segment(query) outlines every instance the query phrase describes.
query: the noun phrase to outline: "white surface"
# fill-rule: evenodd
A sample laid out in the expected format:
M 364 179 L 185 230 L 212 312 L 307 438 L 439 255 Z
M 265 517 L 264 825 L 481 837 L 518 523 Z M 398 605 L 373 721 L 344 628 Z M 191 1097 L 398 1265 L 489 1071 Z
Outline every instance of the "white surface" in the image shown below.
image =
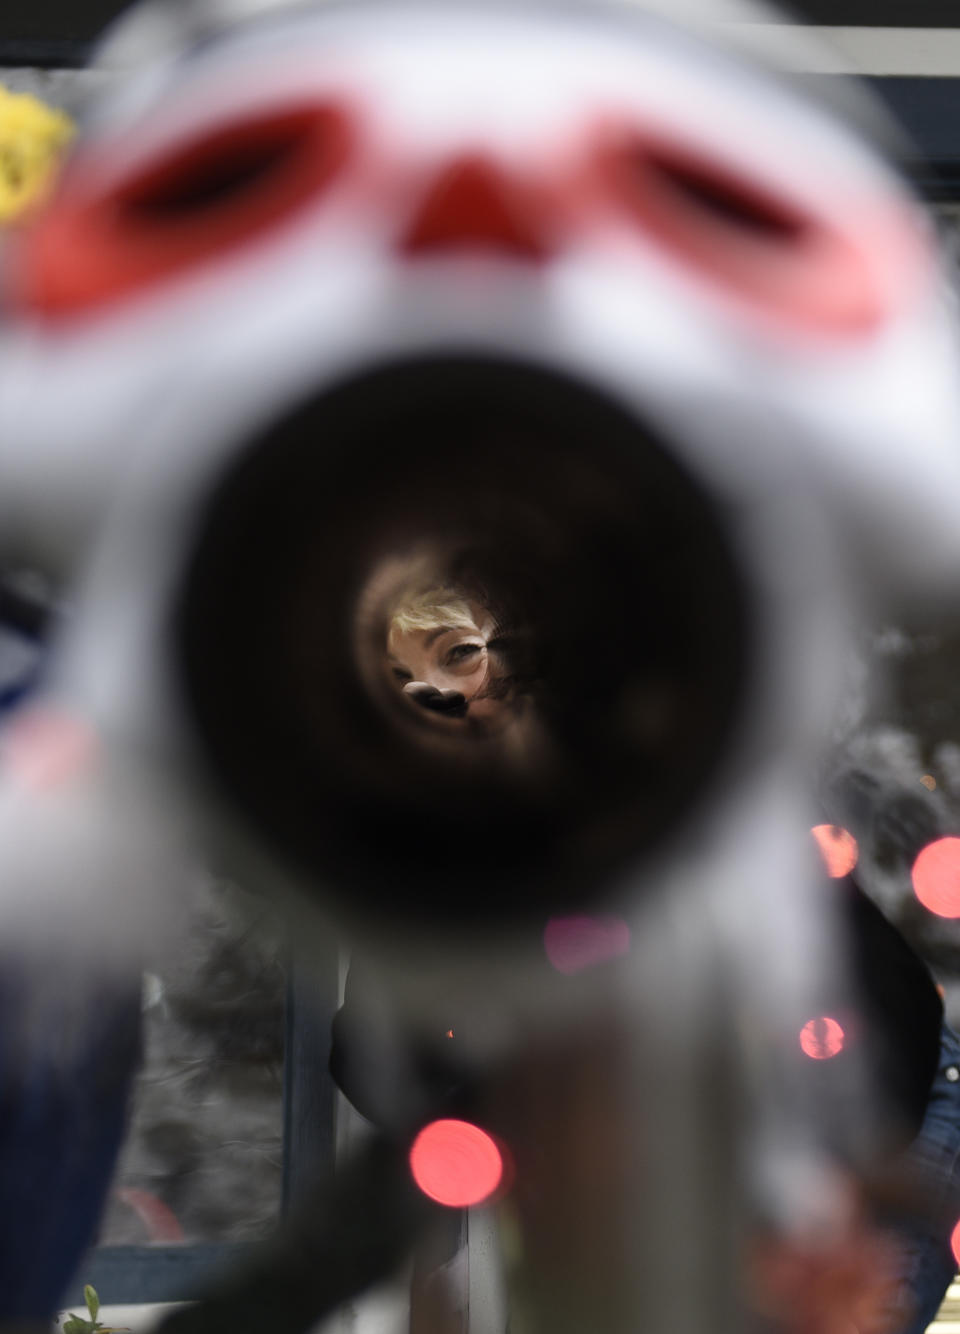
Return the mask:
M 824 26 L 808 25 L 803 31 L 809 43 L 796 48 L 795 67 L 819 73 L 853 73 L 882 76 L 888 75 L 950 77 L 960 74 L 960 30 L 953 28 L 909 28 Z M 782 35 L 787 24 L 754 24 L 754 36 L 758 38 L 765 32 L 772 38 Z
M 312 1334 L 406 1334 L 409 1324 L 409 1308 L 405 1291 L 399 1285 L 391 1284 L 377 1288 L 355 1303 L 348 1303 L 337 1313 L 314 1328 Z
M 496 1211 L 493 1207 L 472 1209 L 468 1215 L 468 1298 L 471 1334 L 502 1334 L 507 1327 L 507 1296 L 504 1269 Z
M 97 1318 L 107 1328 L 126 1327 L 133 1334 L 147 1334 L 157 1326 L 162 1318 L 185 1303 L 161 1303 L 163 1304 L 107 1305 L 100 1307 Z M 89 1313 L 82 1303 L 61 1312 L 57 1322 L 53 1327 L 55 1334 L 62 1334 L 62 1323 L 64 1318 L 72 1314 L 88 1319 Z

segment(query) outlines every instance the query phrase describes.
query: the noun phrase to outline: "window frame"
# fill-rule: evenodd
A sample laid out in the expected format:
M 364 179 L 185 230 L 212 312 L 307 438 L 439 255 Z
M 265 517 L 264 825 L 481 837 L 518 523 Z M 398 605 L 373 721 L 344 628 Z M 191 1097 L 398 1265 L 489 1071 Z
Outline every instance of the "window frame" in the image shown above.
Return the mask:
M 308 958 L 300 947 L 288 947 L 282 1105 L 283 1148 L 280 1219 L 298 1196 L 300 1186 L 333 1171 L 336 1136 L 336 1090 L 328 1066 L 332 1019 L 339 1002 L 339 953 L 336 941 L 330 936 L 315 944 Z M 103 1304 L 118 1305 L 183 1301 L 196 1296 L 207 1277 L 241 1262 L 257 1243 L 196 1243 L 96 1247 L 81 1264 L 63 1300 L 67 1306 L 82 1306 L 84 1284 L 95 1286 Z

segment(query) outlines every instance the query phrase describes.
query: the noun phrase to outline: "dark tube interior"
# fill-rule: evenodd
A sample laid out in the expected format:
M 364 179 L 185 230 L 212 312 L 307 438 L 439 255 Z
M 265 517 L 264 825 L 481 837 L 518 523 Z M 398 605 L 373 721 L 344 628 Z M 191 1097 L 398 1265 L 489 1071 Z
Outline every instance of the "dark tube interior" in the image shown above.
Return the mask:
M 175 645 L 184 697 L 211 770 L 241 819 L 323 893 L 339 892 L 353 914 L 445 925 L 533 920 L 598 903 L 624 869 L 651 850 L 705 792 L 737 724 L 750 660 L 747 598 L 724 526 L 698 486 L 639 421 L 589 387 L 538 368 L 478 359 L 440 359 L 381 368 L 317 396 L 246 448 L 209 498 L 174 608 Z M 489 656 L 500 664 L 488 706 L 495 724 L 481 727 L 479 699 L 445 712 L 405 693 L 386 651 L 399 580 L 454 587 L 461 604 L 490 609 Z

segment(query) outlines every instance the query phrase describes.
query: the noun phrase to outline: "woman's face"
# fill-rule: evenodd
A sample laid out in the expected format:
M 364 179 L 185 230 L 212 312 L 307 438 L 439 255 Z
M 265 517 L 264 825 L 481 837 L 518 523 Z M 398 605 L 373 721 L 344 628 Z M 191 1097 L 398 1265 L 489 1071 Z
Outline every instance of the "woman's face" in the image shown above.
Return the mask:
M 470 604 L 471 624 L 464 626 L 439 626 L 429 629 L 393 630 L 388 639 L 388 665 L 400 689 L 429 708 L 445 699 L 449 702 L 450 708 L 438 708 L 437 712 L 466 713 L 488 684 L 491 668 L 488 641 L 493 631 L 493 618 L 481 606 Z M 439 701 L 433 692 L 442 692 Z

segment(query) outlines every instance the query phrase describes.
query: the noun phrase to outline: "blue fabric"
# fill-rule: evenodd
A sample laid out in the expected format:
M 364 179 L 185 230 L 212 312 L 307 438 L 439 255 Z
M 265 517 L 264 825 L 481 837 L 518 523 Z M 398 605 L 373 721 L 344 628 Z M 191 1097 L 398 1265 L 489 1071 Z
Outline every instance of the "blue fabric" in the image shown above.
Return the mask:
M 935 1316 L 957 1269 L 950 1242 L 952 1230 L 960 1220 L 960 1078 L 950 1078 L 948 1071 L 960 1075 L 960 1037 L 945 1023 L 942 1029 L 940 1058 L 921 1131 L 906 1153 L 902 1178 L 906 1189 L 918 1191 L 923 1201 L 923 1216 L 897 1218 L 892 1229 L 901 1252 L 902 1296 L 911 1317 L 900 1334 L 922 1334 Z
M 15 711 L 19 704 L 37 689 L 42 682 L 46 666 L 46 656 L 42 645 L 37 639 L 7 625 L 0 619 L 0 725 L 6 720 L 6 716 Z
M 124 1133 L 129 1096 L 140 1053 L 141 980 L 139 968 L 107 977 L 96 958 L 71 959 L 35 954 L 29 958 L 0 949 L 0 1323 L 49 1325 L 86 1250 L 92 1246 Z M 18 702 L 35 688 L 45 665 L 41 646 L 0 624 L 0 725 L 6 722 Z
M 93 1242 L 123 1136 L 131 1083 L 139 1060 L 140 973 L 107 982 L 90 967 L 33 958 L 28 966 L 21 957 L 0 956 L 0 1323 L 49 1323 L 85 1251 Z

